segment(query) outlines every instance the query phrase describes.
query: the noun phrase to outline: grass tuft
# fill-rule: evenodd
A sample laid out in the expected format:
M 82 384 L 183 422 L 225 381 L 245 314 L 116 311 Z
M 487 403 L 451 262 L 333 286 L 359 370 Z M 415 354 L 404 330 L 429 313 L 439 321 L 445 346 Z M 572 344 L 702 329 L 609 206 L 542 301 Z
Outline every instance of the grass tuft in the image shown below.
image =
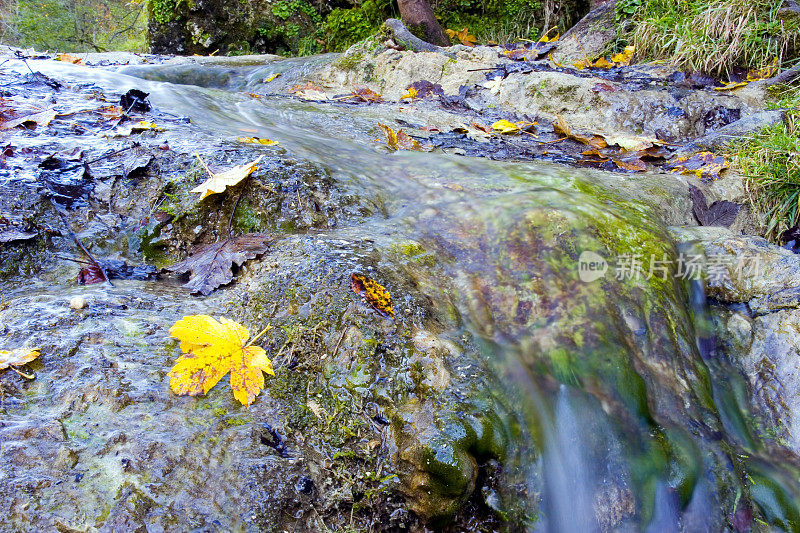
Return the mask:
M 781 65 L 795 58 L 798 41 L 800 23 L 797 19 L 780 18 L 778 13 L 783 0 L 644 0 L 633 16 L 635 27 L 628 38 L 636 47 L 638 57 L 653 60 L 662 59 L 671 61 L 675 65 L 689 70 L 715 74 L 730 72 L 734 67 L 761 68 L 766 67 L 777 57 Z
M 766 127 L 751 138 L 735 146 L 734 163 L 745 175 L 745 187 L 751 209 L 761 225 L 762 233 L 769 239 L 777 242 L 780 233 L 800 223 L 800 129 L 800 87 L 785 87 L 776 89 L 769 107 L 787 109 L 786 119 L 784 123 Z

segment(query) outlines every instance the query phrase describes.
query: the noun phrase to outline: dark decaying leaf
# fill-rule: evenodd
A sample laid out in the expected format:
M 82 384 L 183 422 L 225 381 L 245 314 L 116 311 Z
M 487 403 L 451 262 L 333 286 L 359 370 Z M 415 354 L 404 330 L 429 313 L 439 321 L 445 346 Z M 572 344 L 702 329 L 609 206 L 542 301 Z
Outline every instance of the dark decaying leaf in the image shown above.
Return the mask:
M 265 234 L 247 234 L 199 248 L 185 260 L 171 266 L 166 269 L 179 274 L 192 273 L 189 282 L 184 285 L 192 294 L 200 293 L 206 296 L 215 289 L 230 282 L 233 278 L 233 265 L 241 266 L 247 261 L 265 253 L 269 245 L 268 241 L 270 237 Z
M 151 106 L 147 98 L 149 94 L 137 89 L 130 89 L 128 92 L 121 96 L 120 105 L 125 112 L 132 112 L 145 113 L 150 111 Z
M 384 287 L 374 280 L 360 273 L 351 273 L 351 287 L 354 292 L 365 299 L 370 306 L 382 316 L 388 318 L 394 318 L 394 313 L 390 293 Z
M 79 272 L 77 280 L 79 284 L 84 285 L 100 283 L 107 281 L 106 276 L 110 279 L 133 280 L 138 280 L 142 281 L 156 279 L 158 276 L 158 269 L 149 265 L 129 265 L 124 260 L 118 259 L 98 259 L 96 264 L 91 262 L 86 264 Z
M 412 83 L 407 89 L 414 89 L 417 93 L 415 98 L 424 98 L 430 96 L 444 96 L 444 90 L 440 84 L 435 84 L 427 80 L 422 80 Z
M 689 188 L 690 195 L 693 205 L 693 213 L 696 219 L 701 226 L 717 226 L 730 227 L 736 219 L 740 209 L 741 205 L 726 200 L 716 201 L 709 206 L 703 192 L 697 187 L 690 185 Z

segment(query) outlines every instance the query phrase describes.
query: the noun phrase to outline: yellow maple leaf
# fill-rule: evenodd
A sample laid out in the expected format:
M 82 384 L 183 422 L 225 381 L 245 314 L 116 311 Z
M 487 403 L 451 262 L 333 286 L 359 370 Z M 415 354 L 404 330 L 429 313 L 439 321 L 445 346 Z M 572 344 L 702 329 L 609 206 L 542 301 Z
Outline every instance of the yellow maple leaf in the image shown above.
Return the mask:
M 460 41 L 462 45 L 473 47 L 476 44 L 477 40 L 475 36 L 470 34 L 467 27 L 461 29 L 463 30 L 458 31 L 450 29 L 445 30 L 447 34 L 450 39 L 456 38 Z
M 243 325 L 221 316 L 219 322 L 209 315 L 192 315 L 184 317 L 173 325 L 169 331 L 171 335 L 179 340 L 183 353 L 169 373 L 171 390 L 177 394 L 194 396 L 207 393 L 223 377 L 230 371 L 231 376 L 230 381 L 235 398 L 244 405 L 250 405 L 264 387 L 264 373 L 274 376 L 274 370 L 265 350 L 252 344 L 270 328 L 269 324 L 259 335 L 248 341 L 250 333 Z
M 227 187 L 236 185 L 251 174 L 258 169 L 258 163 L 264 156 L 259 156 L 256 160 L 244 165 L 238 165 L 221 173 L 213 173 L 199 155 L 196 153 L 198 159 L 210 177 L 204 182 L 191 190 L 190 192 L 196 192 L 201 194 L 200 201 L 212 194 L 220 193 L 225 191 Z
M 396 131 L 384 124 L 378 123 L 386 138 L 387 145 L 390 149 L 397 150 L 429 151 L 429 147 L 423 147 L 420 142 L 408 135 L 401 129 Z
M 0 350 L 0 371 L 6 368 L 10 368 L 22 376 L 32 380 L 35 376 L 26 374 L 14 367 L 23 365 L 36 359 L 40 354 L 40 350 L 37 348 L 18 348 L 9 351 L 5 350 Z
M 501 133 L 508 134 L 515 133 L 520 131 L 520 126 L 505 119 L 502 119 L 492 124 L 492 129 L 500 132 Z
M 418 94 L 418 90 L 412 86 L 408 88 L 408 92 L 404 95 L 400 97 L 400 100 L 407 99 L 408 99 L 412 100 L 416 98 Z
M 629 44 L 623 51 L 612 56 L 611 60 L 615 65 L 620 66 L 625 66 L 630 65 L 633 55 L 635 51 L 635 46 Z

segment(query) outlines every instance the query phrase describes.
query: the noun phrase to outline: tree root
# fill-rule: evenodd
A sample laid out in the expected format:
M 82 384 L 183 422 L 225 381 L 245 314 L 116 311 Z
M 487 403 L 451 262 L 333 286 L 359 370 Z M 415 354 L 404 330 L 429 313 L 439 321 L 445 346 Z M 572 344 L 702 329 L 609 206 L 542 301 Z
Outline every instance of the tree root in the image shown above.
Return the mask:
M 384 33 L 389 35 L 386 36 L 392 39 L 399 49 L 417 52 L 438 52 L 443 53 L 449 56 L 456 57 L 451 53 L 446 51 L 441 47 L 426 42 L 412 34 L 404 24 L 399 19 L 387 19 L 384 24 Z

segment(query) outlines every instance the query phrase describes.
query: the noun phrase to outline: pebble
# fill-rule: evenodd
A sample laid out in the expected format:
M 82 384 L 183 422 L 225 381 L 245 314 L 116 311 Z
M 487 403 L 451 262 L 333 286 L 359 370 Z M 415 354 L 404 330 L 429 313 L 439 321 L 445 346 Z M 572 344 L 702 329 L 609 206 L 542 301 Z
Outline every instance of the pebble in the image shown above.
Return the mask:
M 87 308 L 87 303 L 86 299 L 82 296 L 75 296 L 70 299 L 69 305 L 71 307 L 69 308 L 77 310 Z

